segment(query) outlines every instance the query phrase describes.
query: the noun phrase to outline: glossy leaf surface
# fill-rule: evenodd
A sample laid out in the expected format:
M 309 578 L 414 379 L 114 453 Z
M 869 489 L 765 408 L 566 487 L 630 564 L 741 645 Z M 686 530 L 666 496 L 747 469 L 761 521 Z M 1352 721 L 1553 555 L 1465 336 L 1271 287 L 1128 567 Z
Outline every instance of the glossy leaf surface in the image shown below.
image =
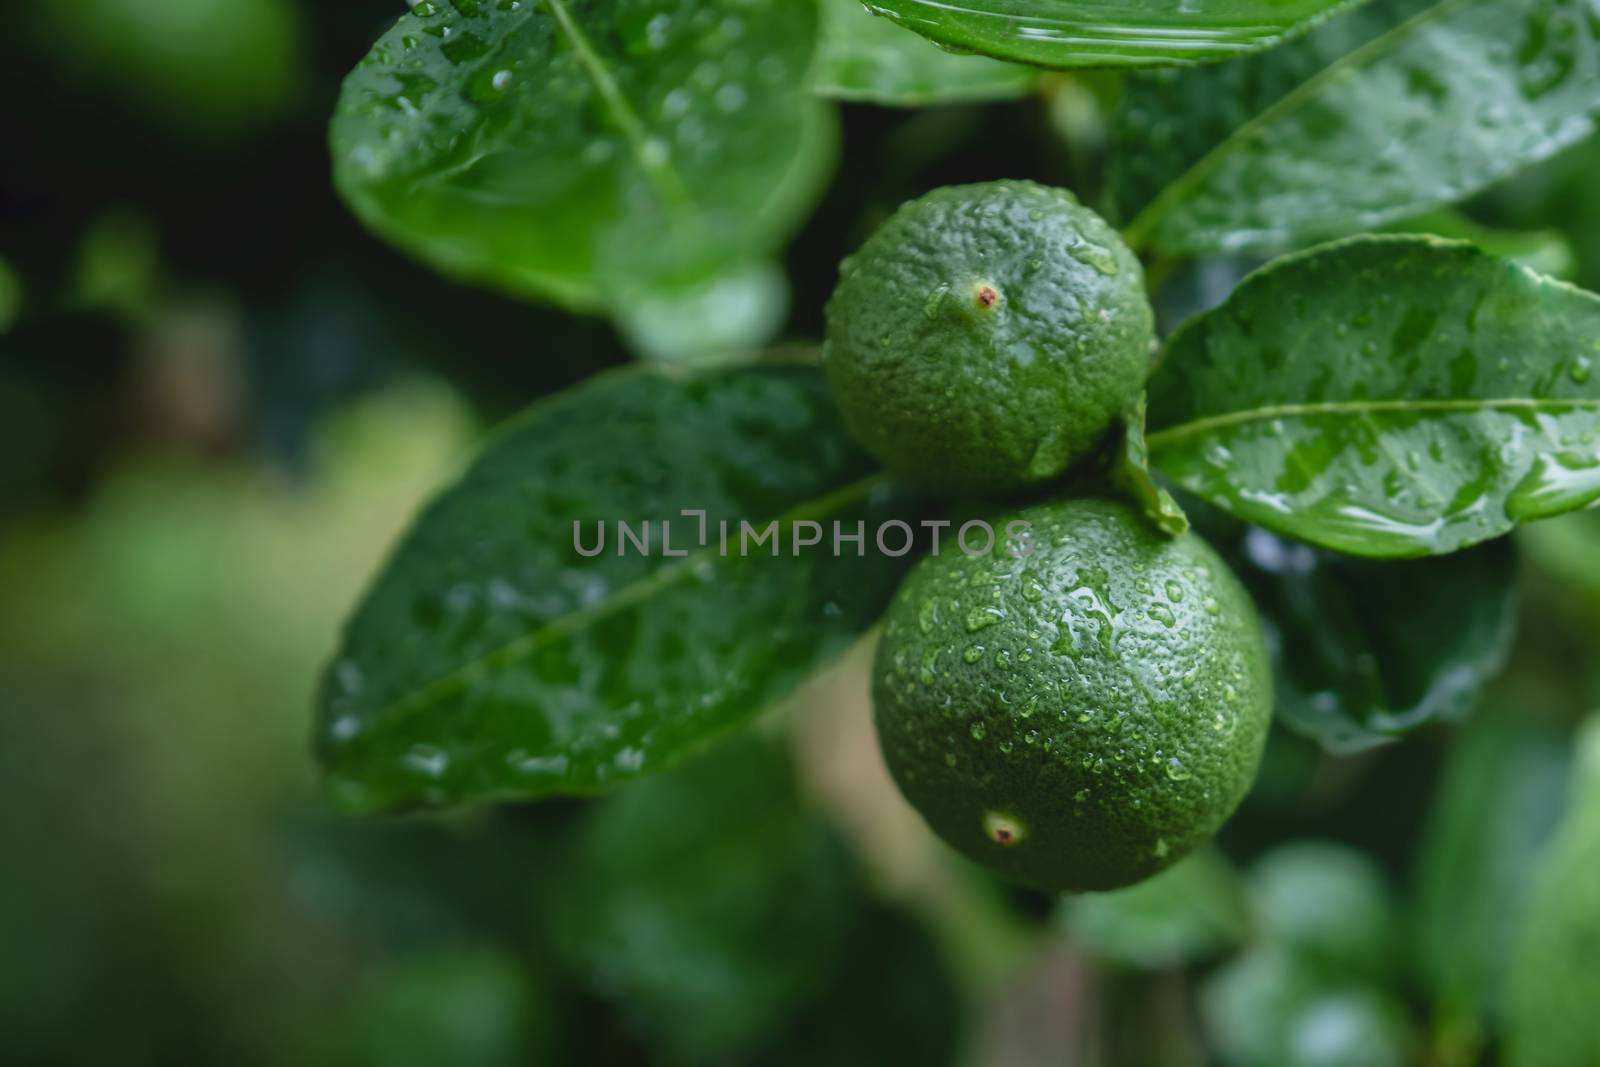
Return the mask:
M 1277 261 L 1247 279 L 1221 307 L 1193 319 L 1171 339 L 1151 386 L 1149 447 L 1156 467 L 1187 489 L 1245 520 L 1340 552 L 1377 557 L 1407 557 L 1446 553 L 1504 534 L 1516 523 L 1576 510 L 1600 498 L 1600 298 L 1460 244 L 1416 237 L 1370 237 L 1335 243 Z
M 1276 45 L 1340 10 L 1358 4 L 1363 0 L 1189 0 L 1183 4 L 1157 3 L 1132 4 L 1122 0 L 866 0 L 869 7 L 950 48 L 1048 67 L 1158 66 L 1213 61 Z
M 907 502 L 844 437 L 819 369 L 793 361 L 691 375 L 642 370 L 605 375 L 529 409 L 502 430 L 461 479 L 420 515 L 351 619 L 320 696 L 319 748 L 339 801 L 357 809 L 453 804 L 600 790 L 660 769 L 743 721 L 777 698 L 876 620 L 908 560 L 878 551 L 873 532 Z M 865 522 L 865 542 L 833 541 L 833 522 L 848 536 Z
M 813 89 L 821 95 L 837 99 L 891 106 L 917 106 L 1004 99 L 1025 95 L 1037 80 L 1038 72 L 1030 67 L 997 61 L 986 57 L 958 55 L 944 50 L 886 18 L 874 16 L 859 0 L 822 0 L 823 30 L 812 78 Z
M 1420 728 L 1458 719 L 1467 714 L 1506 662 L 1516 630 L 1516 569 L 1510 543 L 1502 541 L 1441 558 L 1397 561 L 1364 560 L 1317 549 L 1250 526 L 1230 538 L 1207 535 L 1229 561 L 1260 609 L 1274 663 L 1276 712 L 1291 728 L 1318 741 L 1326 751 L 1344 755 L 1386 743 Z
M 1129 217 L 1129 241 L 1175 254 L 1279 248 L 1392 222 L 1466 196 L 1589 135 L 1600 110 L 1600 25 L 1588 0 L 1378 0 L 1283 48 L 1221 68 L 1150 76 L 1131 85 L 1119 119 L 1121 156 L 1116 198 Z
M 399 20 L 346 80 L 331 132 L 337 187 L 364 223 L 445 272 L 588 311 L 614 308 L 640 296 L 704 285 L 738 267 L 768 258 L 805 213 L 832 165 L 834 131 L 827 110 L 802 89 L 818 32 L 814 7 L 782 0 L 678 0 L 670 5 L 631 0 L 424 0 Z

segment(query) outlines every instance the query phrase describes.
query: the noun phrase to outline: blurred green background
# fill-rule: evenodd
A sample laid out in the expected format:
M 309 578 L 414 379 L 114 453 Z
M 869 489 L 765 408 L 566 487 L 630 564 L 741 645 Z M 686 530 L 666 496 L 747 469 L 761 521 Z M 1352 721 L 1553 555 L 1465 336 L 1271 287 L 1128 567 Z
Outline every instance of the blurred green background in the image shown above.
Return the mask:
M 459 468 L 484 428 L 531 400 L 629 358 L 611 327 L 447 282 L 362 233 L 331 192 L 324 138 L 339 80 L 399 11 L 393 0 L 79 0 L 22 0 L 0 46 L 0 646 L 0 1063 L 17 1064 L 988 1063 L 1470 1064 L 1494 1059 L 1503 1015 L 1504 975 L 1531 864 L 1563 811 L 1571 730 L 1600 698 L 1600 518 L 1585 513 L 1519 534 L 1520 632 L 1510 666 L 1466 725 L 1339 760 L 1280 730 L 1256 791 L 1215 849 L 1132 891 L 1060 903 L 997 885 L 937 847 L 897 796 L 878 762 L 865 704 L 865 648 L 765 719 L 755 738 L 606 801 L 549 803 L 446 818 L 358 822 L 335 816 L 321 804 L 307 742 L 313 680 L 348 608 L 415 506 Z M 1026 176 L 1094 192 L 1102 134 L 1095 91 L 1055 78 L 1022 103 L 911 112 L 845 107 L 842 172 L 789 256 L 792 339 L 815 337 L 836 261 L 901 200 L 947 182 Z M 1600 289 L 1600 142 L 1589 142 L 1427 227 L 1515 230 L 1542 266 Z M 1166 319 L 1223 296 L 1239 265 L 1211 264 L 1176 276 L 1160 299 Z

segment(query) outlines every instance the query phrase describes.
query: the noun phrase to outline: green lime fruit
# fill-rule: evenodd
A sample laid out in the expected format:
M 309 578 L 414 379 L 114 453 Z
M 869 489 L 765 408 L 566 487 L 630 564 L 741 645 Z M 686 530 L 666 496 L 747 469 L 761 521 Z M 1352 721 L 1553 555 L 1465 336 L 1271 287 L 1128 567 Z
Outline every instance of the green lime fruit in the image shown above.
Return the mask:
M 1252 885 L 1262 931 L 1268 939 L 1284 944 L 1304 959 L 1335 974 L 1380 977 L 1388 972 L 1394 935 L 1394 906 L 1385 872 L 1361 851 L 1339 843 L 1307 840 L 1283 845 L 1261 857 L 1252 868 Z
M 1600 972 L 1595 960 L 1600 959 L 1600 717 L 1593 718 L 1580 736 L 1569 808 L 1545 854 L 1536 867 L 1511 966 L 1506 1063 L 1511 1067 L 1554 1067 L 1600 1063 Z
M 886 763 L 904 794 L 948 844 L 1010 877 L 1047 891 L 1109 890 L 1136 882 L 1172 864 L 1215 834 L 1253 782 L 1272 709 L 1270 670 L 1259 619 L 1247 594 L 1216 553 L 1192 532 L 1172 540 L 1122 503 L 1077 498 L 1029 507 L 990 524 L 1004 536 L 988 555 L 969 555 L 949 543 L 914 567 L 889 610 L 874 666 L 875 720 Z
M 1025 182 L 1007 181 L 940 189 L 905 205 L 842 265 L 840 281 L 828 305 L 824 364 L 850 431 L 892 471 L 931 490 L 951 494 L 1001 495 L 1058 477 L 1102 437 L 1114 419 L 1134 401 L 1149 371 L 1154 317 L 1145 292 L 1141 266 L 1115 230 L 1066 191 Z

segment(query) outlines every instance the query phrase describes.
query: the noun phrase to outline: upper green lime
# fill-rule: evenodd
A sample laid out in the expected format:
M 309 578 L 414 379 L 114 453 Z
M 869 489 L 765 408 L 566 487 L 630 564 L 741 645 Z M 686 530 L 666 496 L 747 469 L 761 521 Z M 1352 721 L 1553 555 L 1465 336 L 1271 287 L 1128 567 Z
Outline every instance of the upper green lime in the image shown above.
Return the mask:
M 999 520 L 1017 534 L 990 555 L 969 557 L 950 545 L 914 567 L 889 610 L 874 667 L 875 720 L 886 762 L 902 791 L 947 843 L 1018 880 L 1049 891 L 1102 890 L 1130 884 L 1161 870 L 1213 835 L 1241 800 L 1254 778 L 1273 708 L 1269 663 L 1255 606 L 1221 559 L 1193 533 L 1170 540 L 1122 503 L 1068 499 L 1028 508 Z
M 847 424 L 861 442 L 893 471 L 931 490 L 955 494 L 1002 494 L 1053 478 L 1082 456 L 1138 394 L 1149 368 L 1154 323 L 1139 262 L 1109 225 L 1065 191 L 1025 182 L 1008 181 L 940 189 L 905 205 L 842 265 L 841 279 L 828 305 L 825 366 Z

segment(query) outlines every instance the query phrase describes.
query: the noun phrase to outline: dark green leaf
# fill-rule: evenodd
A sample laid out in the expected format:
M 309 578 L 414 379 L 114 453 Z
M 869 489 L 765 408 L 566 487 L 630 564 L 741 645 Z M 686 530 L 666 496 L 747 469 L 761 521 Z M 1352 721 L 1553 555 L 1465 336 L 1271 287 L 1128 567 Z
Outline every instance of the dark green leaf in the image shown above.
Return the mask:
M 1199 963 L 1241 945 L 1248 934 L 1249 914 L 1241 878 L 1224 857 L 1213 849 L 1203 849 L 1147 881 L 1126 889 L 1063 899 L 1059 911 L 1061 925 L 1076 947 L 1099 959 L 1141 969 L 1162 969 Z
M 1280 719 L 1334 753 L 1350 753 L 1379 745 L 1427 725 L 1464 716 L 1505 663 L 1517 627 L 1516 564 L 1510 542 L 1496 542 L 1446 557 L 1409 561 L 1368 561 L 1313 548 L 1259 528 L 1207 523 L 1206 537 L 1227 558 L 1260 608 L 1274 662 L 1276 709 Z
M 1142 79 L 1127 94 L 1120 123 L 1123 154 L 1135 153 L 1115 182 L 1123 208 L 1144 207 L 1126 231 L 1131 242 L 1175 253 L 1280 248 L 1404 218 L 1466 196 L 1589 135 L 1600 107 L 1600 24 L 1588 0 L 1380 0 L 1279 51 L 1223 68 Z
M 832 166 L 834 131 L 830 112 L 803 90 L 817 35 L 814 6 L 783 0 L 683 0 L 669 9 L 621 0 L 423 0 L 386 33 L 346 81 L 331 132 L 336 185 L 355 211 L 372 228 L 446 272 L 587 311 L 627 311 L 635 299 L 708 286 L 729 272 L 768 260 L 807 210 Z
M 860 903 L 858 883 L 841 844 L 826 826 L 800 804 L 787 754 L 765 738 L 746 736 L 679 770 L 622 792 L 606 802 L 583 828 L 576 855 L 566 864 L 564 898 L 553 918 L 558 942 L 569 963 L 600 994 L 621 1004 L 666 1061 L 704 1064 L 745 1050 L 762 1040 L 811 997 L 821 993 L 832 970 L 843 960 Z
M 823 31 L 812 79 L 813 90 L 827 97 L 890 106 L 921 106 L 1013 98 L 1027 94 L 1037 79 L 1037 70 L 1024 66 L 1000 62 L 986 57 L 955 55 L 885 18 L 874 17 L 859 0 L 823 0 Z
M 962 0 L 865 0 L 868 7 L 950 48 L 1053 68 L 1180 65 L 1217 60 L 1276 45 L 1341 9 L 1357 5 L 1364 0 L 1190 0 L 1182 4 L 1130 4 L 1125 0 Z
M 1528 872 L 1561 815 L 1569 760 L 1562 732 L 1539 724 L 1520 711 L 1479 714 L 1466 726 L 1451 749 L 1431 805 L 1418 856 L 1413 911 L 1416 960 L 1442 1028 L 1465 1055 L 1450 1062 L 1473 1062 L 1502 1005 L 1505 966 L 1526 898 Z
M 348 1043 L 338 1061 L 353 1067 L 433 1067 L 448 1063 L 488 1067 L 512 1067 L 533 1062 L 548 1062 L 551 1026 L 534 989 L 515 956 L 501 948 L 460 944 L 384 963 L 362 977 L 347 1008 Z
M 1361 237 L 1283 258 L 1248 278 L 1222 306 L 1191 321 L 1171 339 L 1151 386 L 1149 447 L 1155 466 L 1182 486 L 1250 522 L 1339 551 L 1385 558 L 1445 553 L 1507 533 L 1516 523 L 1582 508 L 1600 495 L 1600 298 L 1463 245 L 1424 237 Z
M 945 1067 L 961 1062 L 964 1007 L 947 964 L 929 932 L 903 913 L 882 905 L 869 908 L 860 919 L 848 953 L 824 995 L 791 1021 L 787 1029 L 749 1062 L 766 1067 L 875 1067 L 895 1063 Z
M 1144 511 L 1147 518 L 1169 536 L 1179 537 L 1189 529 L 1188 518 L 1169 492 L 1157 483 L 1150 469 L 1145 427 L 1147 400 L 1142 393 L 1133 410 L 1122 416 L 1122 441 L 1113 460 L 1112 475 L 1113 482 L 1136 500 Z
M 534 407 L 503 429 L 460 481 L 421 514 L 348 624 L 342 650 L 326 675 L 320 698 L 319 748 L 340 800 L 357 809 L 450 804 L 599 790 L 665 767 L 770 704 L 873 623 L 893 592 L 907 559 L 879 552 L 874 531 L 907 502 L 846 439 L 818 368 L 793 361 L 692 375 L 644 370 L 606 375 Z M 649 555 L 620 540 L 617 522 L 649 538 Z M 865 544 L 833 541 L 836 521 L 847 536 L 865 523 Z M 775 523 L 780 542 L 745 539 L 743 522 L 757 537 Z M 592 552 L 603 522 L 606 540 L 599 555 L 580 556 L 575 539 Z M 905 538 L 891 528 L 884 542 L 894 552 Z M 822 544 L 791 550 L 820 529 Z M 705 510 L 705 546 L 698 518 L 683 509 Z M 721 522 L 728 523 L 727 552 L 721 551 Z

